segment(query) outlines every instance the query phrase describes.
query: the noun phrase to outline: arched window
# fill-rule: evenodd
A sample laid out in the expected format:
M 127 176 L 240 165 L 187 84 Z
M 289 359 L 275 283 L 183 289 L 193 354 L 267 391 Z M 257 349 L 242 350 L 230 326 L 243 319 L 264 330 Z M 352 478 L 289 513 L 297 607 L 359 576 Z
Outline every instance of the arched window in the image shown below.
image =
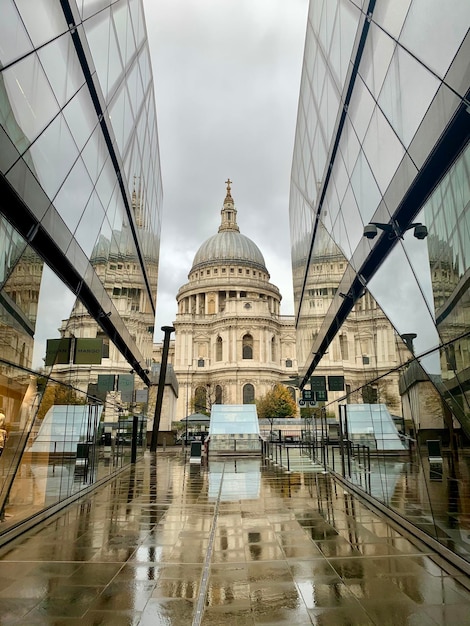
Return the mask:
M 292 368 L 293 364 L 291 359 L 286 359 L 286 367 L 288 368 Z
M 218 335 L 216 342 L 216 355 L 215 360 L 218 361 L 222 361 L 222 352 L 223 342 L 222 338 Z
M 242 349 L 242 358 L 245 359 L 253 359 L 253 338 L 250 334 L 246 334 L 243 338 Z
M 293 387 L 288 387 L 288 390 L 291 396 L 295 403 L 296 399 L 296 395 L 295 388 Z
M 253 404 L 255 401 L 255 393 L 254 386 L 251 384 L 246 384 L 243 388 L 243 404 Z
M 215 404 L 222 404 L 222 397 L 223 395 L 222 388 L 220 385 L 216 385 L 215 392 Z
M 207 410 L 206 397 L 206 388 L 201 386 L 196 388 L 195 393 L 195 404 L 194 408 L 195 412 L 203 412 Z
M 276 343 L 274 335 L 271 340 L 271 361 L 275 362 L 276 360 Z

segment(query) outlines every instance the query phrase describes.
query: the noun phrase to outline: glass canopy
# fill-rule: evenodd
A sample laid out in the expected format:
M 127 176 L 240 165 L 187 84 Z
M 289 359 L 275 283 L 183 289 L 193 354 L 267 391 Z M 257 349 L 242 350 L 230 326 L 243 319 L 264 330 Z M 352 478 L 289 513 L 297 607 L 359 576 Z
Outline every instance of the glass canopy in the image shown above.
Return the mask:
M 256 405 L 213 405 L 211 411 L 211 418 L 209 430 L 209 435 L 230 435 L 251 434 L 260 435 Z

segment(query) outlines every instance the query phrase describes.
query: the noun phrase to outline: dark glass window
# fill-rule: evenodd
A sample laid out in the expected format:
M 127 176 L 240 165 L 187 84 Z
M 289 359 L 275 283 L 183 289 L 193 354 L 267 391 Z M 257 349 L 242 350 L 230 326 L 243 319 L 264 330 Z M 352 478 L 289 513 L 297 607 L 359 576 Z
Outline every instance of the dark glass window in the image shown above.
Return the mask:
M 243 359 L 253 359 L 253 338 L 250 334 L 246 334 L 243 338 L 243 347 L 242 349 Z
M 216 361 L 222 361 L 222 355 L 223 341 L 221 337 L 219 336 L 216 341 Z
M 243 388 L 243 404 L 253 404 L 255 400 L 255 393 L 254 386 L 251 384 L 246 384 Z

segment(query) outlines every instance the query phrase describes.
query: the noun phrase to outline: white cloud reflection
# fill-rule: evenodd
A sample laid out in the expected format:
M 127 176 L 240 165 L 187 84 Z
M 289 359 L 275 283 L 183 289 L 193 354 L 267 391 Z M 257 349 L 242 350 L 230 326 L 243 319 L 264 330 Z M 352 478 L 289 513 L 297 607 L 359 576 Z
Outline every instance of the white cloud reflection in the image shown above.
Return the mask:
M 65 320 L 69 318 L 76 299 L 75 295 L 70 291 L 53 271 L 44 263 L 39 294 L 37 317 L 33 355 L 33 368 L 39 368 L 44 367 L 44 360 L 46 353 L 46 345 L 47 339 L 56 338 L 60 336 L 59 329 L 63 320 Z

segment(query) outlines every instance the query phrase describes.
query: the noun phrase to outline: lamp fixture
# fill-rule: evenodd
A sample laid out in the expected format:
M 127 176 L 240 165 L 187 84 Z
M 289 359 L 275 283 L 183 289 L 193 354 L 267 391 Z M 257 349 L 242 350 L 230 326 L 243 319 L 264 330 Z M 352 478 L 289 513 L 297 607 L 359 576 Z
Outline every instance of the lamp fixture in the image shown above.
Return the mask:
M 371 222 L 365 225 L 362 235 L 369 239 L 374 239 L 378 233 L 378 229 L 382 230 L 388 234 L 389 239 L 402 239 L 405 232 L 413 228 L 414 229 L 413 236 L 420 240 L 427 238 L 428 232 L 427 227 L 421 223 L 413 223 L 403 229 L 396 220 L 392 220 L 391 223 L 385 223 Z
M 414 341 L 417 337 L 417 333 L 405 333 L 400 335 L 401 338 L 405 343 L 407 347 L 412 354 L 414 354 Z

